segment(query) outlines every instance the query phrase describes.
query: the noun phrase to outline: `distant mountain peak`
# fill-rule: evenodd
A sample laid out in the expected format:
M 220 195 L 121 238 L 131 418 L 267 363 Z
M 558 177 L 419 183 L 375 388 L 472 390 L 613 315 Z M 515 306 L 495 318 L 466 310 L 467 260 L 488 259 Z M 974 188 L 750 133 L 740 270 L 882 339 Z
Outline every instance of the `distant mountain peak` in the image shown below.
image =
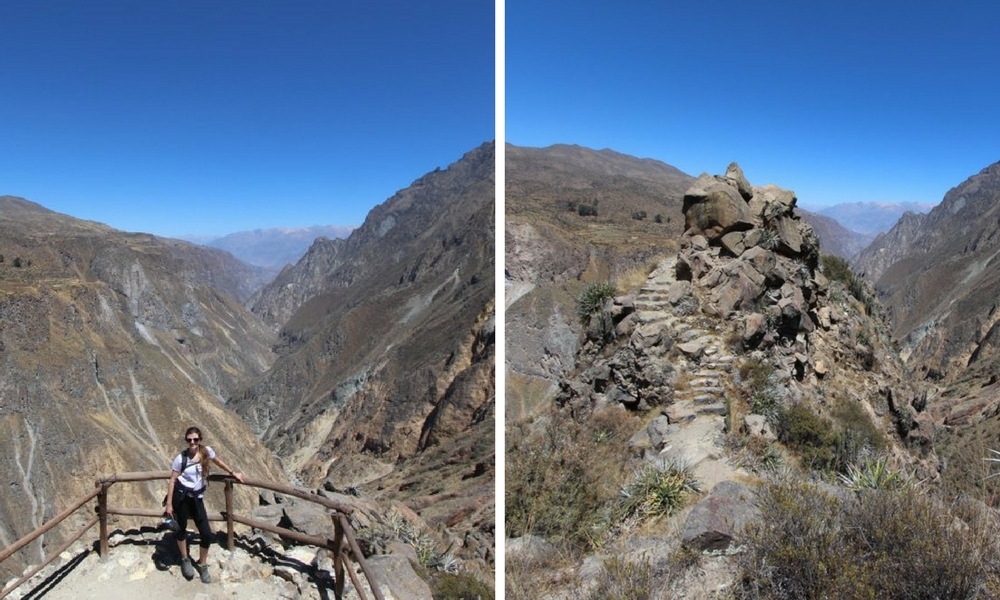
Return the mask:
M 302 257 L 315 240 L 320 238 L 339 239 L 348 237 L 355 228 L 350 226 L 326 225 L 315 225 L 308 227 L 278 227 L 235 232 L 207 243 L 206 245 L 227 251 L 246 263 L 262 267 L 279 269 L 285 265 L 294 264 Z
M 813 211 L 834 219 L 847 229 L 864 234 L 877 234 L 887 231 L 893 227 L 902 215 L 908 212 L 921 213 L 927 213 L 933 208 L 934 204 L 917 202 L 900 202 L 871 201 L 867 202 L 845 202 Z

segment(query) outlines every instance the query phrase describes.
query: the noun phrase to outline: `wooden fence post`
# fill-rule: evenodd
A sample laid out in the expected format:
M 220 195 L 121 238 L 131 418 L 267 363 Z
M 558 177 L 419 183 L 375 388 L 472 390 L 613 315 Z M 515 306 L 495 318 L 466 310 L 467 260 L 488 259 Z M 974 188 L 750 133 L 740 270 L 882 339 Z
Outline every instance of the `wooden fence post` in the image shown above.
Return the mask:
M 227 478 L 225 482 L 225 504 L 227 528 L 227 549 L 231 551 L 235 548 L 234 532 L 233 509 L 233 480 Z
M 98 509 L 100 537 L 99 542 L 99 557 L 106 558 L 109 552 L 108 531 L 108 511 L 107 500 L 109 484 L 105 483 L 100 483 L 101 490 L 98 494 Z
M 344 529 L 336 513 L 332 513 L 331 517 L 333 521 L 335 532 L 333 542 L 334 586 L 335 598 L 342 599 L 345 585 L 344 559 L 343 554 Z

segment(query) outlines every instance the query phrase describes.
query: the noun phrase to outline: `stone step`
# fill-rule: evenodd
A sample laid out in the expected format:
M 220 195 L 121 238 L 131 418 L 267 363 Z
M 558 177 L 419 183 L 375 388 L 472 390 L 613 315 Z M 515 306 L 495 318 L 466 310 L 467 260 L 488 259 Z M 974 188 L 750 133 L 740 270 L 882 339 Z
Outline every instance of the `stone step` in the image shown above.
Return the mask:
M 726 416 L 728 411 L 725 403 L 716 403 L 712 404 L 700 405 L 697 410 L 698 414 L 709 415 Z
M 721 395 L 715 394 L 699 394 L 691 398 L 692 403 L 699 406 L 717 403 L 720 401 Z
M 661 311 L 644 311 L 637 313 L 637 319 L 640 324 L 663 324 L 669 327 L 675 319 L 675 317 L 669 313 Z

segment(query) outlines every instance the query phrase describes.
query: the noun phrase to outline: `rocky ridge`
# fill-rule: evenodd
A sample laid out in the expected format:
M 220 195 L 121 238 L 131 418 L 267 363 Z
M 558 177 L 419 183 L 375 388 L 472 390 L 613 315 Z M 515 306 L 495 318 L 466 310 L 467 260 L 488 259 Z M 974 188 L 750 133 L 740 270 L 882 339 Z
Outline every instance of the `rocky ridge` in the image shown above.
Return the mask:
M 656 464 L 678 461 L 689 467 L 700 485 L 701 501 L 640 536 L 627 536 L 578 565 L 569 577 L 581 590 L 593 584 L 607 556 L 655 557 L 662 562 L 681 546 L 714 553 L 699 576 L 679 584 L 684 594 L 704 594 L 713 587 L 725 589 L 732 584 L 733 569 L 725 554 L 734 540 L 735 522 L 753 518 L 750 489 L 743 482 L 756 480 L 755 466 L 733 446 L 734 434 L 772 444 L 777 440 L 768 418 L 748 395 L 747 365 L 769 365 L 768 394 L 780 406 L 802 405 L 837 422 L 837 413 L 846 406 L 880 432 L 895 463 L 928 478 L 936 478 L 938 465 L 933 446 L 934 424 L 924 412 L 927 397 L 907 379 L 907 372 L 888 340 L 887 327 L 871 299 L 822 273 L 819 245 L 810 227 L 795 215 L 795 193 L 772 186 L 752 187 L 734 163 L 723 176 L 701 176 L 684 195 L 685 233 L 676 256 L 662 260 L 636 294 L 617 296 L 592 315 L 577 357 L 577 371 L 562 380 L 557 402 L 579 416 L 611 405 L 651 414 L 629 442 L 636 460 Z M 511 540 L 509 557 L 515 557 L 545 540 Z

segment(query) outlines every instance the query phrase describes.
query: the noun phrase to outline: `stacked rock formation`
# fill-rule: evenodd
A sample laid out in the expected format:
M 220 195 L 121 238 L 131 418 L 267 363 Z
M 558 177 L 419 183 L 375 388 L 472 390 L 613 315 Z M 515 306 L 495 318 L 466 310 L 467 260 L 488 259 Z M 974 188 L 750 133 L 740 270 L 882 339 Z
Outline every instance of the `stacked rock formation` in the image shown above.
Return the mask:
M 814 331 L 820 320 L 818 298 L 826 290 L 827 280 L 818 270 L 819 244 L 811 226 L 795 215 L 796 196 L 791 192 L 774 186 L 751 187 L 736 163 L 731 163 L 723 176 L 702 175 L 684 196 L 684 211 L 687 228 L 676 268 L 678 280 L 696 283 L 709 293 L 702 295 L 702 309 L 706 314 L 727 318 L 737 311 L 747 312 L 744 342 L 750 348 L 772 345 L 782 341 L 794 343 L 799 333 Z

